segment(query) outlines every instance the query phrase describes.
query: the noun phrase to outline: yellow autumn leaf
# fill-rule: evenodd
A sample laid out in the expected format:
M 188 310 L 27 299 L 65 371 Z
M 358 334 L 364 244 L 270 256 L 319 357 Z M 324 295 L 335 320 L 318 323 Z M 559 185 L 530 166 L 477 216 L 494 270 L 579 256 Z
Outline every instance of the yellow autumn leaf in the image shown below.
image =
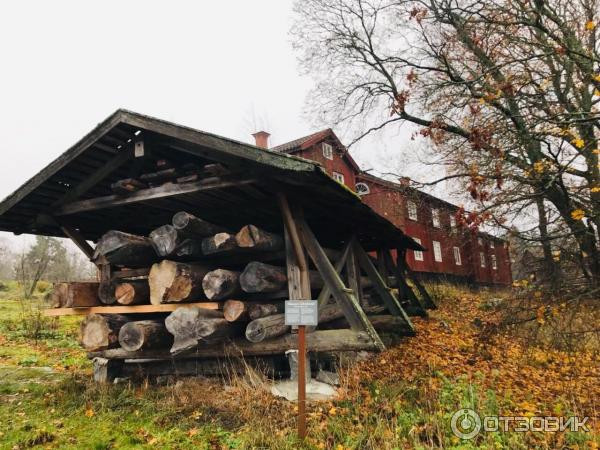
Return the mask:
M 592 193 L 595 193 L 600 192 L 600 187 L 593 187 L 591 190 Z
M 335 407 L 332 407 L 328 412 L 329 415 L 333 416 L 337 414 L 337 411 Z
M 594 76 L 593 79 L 594 80 L 600 82 L 600 74 L 598 74 Z
M 600 90 L 596 89 L 595 89 L 593 94 L 596 96 L 600 96 Z
M 586 30 L 592 31 L 591 30 L 595 29 L 596 25 L 596 23 L 595 22 L 590 20 L 591 21 L 587 21 L 585 25 Z
M 600 149 L 596 149 L 592 150 L 592 153 L 595 154 L 600 154 Z
M 585 211 L 584 211 L 580 209 L 576 209 L 571 212 L 571 217 L 575 220 L 582 220 L 585 216 Z
M 189 437 L 193 437 L 194 436 L 198 433 L 198 429 L 196 428 L 190 428 L 192 429 L 188 430 L 188 433 L 187 433 Z
M 155 437 L 151 437 L 147 442 L 147 444 L 153 446 L 151 445 L 155 445 L 158 441 L 159 440 Z
M 576 139 L 571 140 L 571 143 L 578 148 L 582 148 L 585 146 L 585 142 L 583 139 L 579 138 L 574 138 Z
M 90 418 L 94 416 L 95 414 L 96 413 L 92 410 L 94 409 L 88 408 L 85 412 L 85 416 Z

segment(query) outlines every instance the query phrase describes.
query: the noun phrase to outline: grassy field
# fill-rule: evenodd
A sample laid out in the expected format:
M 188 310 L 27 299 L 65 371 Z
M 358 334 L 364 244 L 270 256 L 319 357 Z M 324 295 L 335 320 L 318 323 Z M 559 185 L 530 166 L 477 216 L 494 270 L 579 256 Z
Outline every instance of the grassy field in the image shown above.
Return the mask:
M 560 448 L 597 449 L 600 439 L 596 420 L 592 432 L 541 433 L 493 432 L 481 433 L 472 440 L 459 440 L 450 430 L 450 418 L 457 409 L 471 407 L 483 415 L 598 415 L 600 392 L 600 371 L 596 352 L 580 351 L 576 356 L 551 348 L 540 348 L 511 337 L 507 332 L 490 332 L 499 314 L 487 306 L 485 295 L 477 295 L 450 288 L 433 289 L 442 306 L 427 319 L 417 319 L 418 337 L 398 342 L 387 351 L 344 372 L 338 399 L 309 405 L 309 439 L 301 445 L 295 438 L 295 405 L 269 395 L 269 381 L 258 377 L 228 379 L 184 379 L 161 387 L 150 382 L 100 386 L 91 382 L 91 365 L 76 342 L 79 318 L 47 319 L 40 314 L 43 292 L 31 300 L 21 301 L 16 284 L 8 282 L 0 292 L 0 449 L 50 448 L 95 449 L 129 448 L 220 449 L 264 448 L 269 449 L 428 449 L 432 448 L 497 449 Z

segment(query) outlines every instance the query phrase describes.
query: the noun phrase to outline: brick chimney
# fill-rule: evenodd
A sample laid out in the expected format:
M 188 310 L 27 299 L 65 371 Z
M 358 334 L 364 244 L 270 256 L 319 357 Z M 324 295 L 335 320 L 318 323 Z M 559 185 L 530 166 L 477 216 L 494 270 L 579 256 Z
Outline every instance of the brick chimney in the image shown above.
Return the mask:
M 270 135 L 268 132 L 264 131 L 259 131 L 251 135 L 255 138 L 255 144 L 256 146 L 262 148 L 267 149 L 269 148 L 268 143 L 268 139 Z

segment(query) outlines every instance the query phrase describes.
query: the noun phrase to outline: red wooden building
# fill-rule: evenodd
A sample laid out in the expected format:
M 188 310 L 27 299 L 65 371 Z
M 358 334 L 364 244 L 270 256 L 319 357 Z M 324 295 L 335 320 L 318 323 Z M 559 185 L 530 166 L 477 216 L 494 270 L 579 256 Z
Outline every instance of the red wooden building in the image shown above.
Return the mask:
M 359 194 L 366 204 L 396 225 L 426 248 L 425 252 L 409 251 L 406 256 L 409 267 L 423 277 L 438 278 L 477 284 L 496 285 L 509 285 L 512 280 L 508 242 L 484 232 L 473 232 L 460 225 L 457 219 L 460 207 L 410 187 L 405 182 L 393 183 L 362 171 L 332 130 L 327 129 L 272 148 L 272 150 L 290 154 L 319 162 L 333 178 Z M 254 135 L 258 146 L 267 147 L 268 133 L 260 132 Z

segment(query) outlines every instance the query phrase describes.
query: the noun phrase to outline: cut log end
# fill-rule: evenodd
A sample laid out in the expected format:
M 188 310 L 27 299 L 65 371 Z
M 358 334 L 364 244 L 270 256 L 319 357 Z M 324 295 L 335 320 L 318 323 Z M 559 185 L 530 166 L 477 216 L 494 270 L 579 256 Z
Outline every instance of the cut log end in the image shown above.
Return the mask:
M 97 351 L 109 348 L 118 347 L 118 337 L 121 327 L 129 321 L 126 316 L 115 314 L 108 315 L 90 314 L 82 322 L 80 328 L 80 343 L 87 351 Z
M 202 282 L 204 293 L 208 299 L 217 300 L 226 299 L 236 296 L 242 291 L 239 282 L 239 272 L 222 269 L 218 269 L 207 273 Z
M 128 305 L 148 303 L 149 301 L 149 287 L 146 281 L 141 280 L 139 281 L 133 281 L 116 284 L 115 293 L 116 302 L 122 305 Z

